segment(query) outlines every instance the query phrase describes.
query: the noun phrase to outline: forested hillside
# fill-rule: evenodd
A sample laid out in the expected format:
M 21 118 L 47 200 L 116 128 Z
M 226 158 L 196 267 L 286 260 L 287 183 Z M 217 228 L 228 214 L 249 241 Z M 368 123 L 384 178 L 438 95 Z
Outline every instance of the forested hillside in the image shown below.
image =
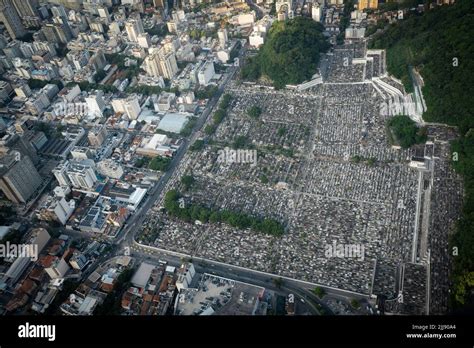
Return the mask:
M 288 84 L 297 84 L 311 78 L 312 75 L 316 73 L 320 55 L 320 53 L 326 52 L 330 46 L 323 34 L 324 27 L 320 24 L 309 18 L 301 17 L 295 17 L 294 19 L 275 22 L 270 29 L 268 37 L 256 56 L 251 59 L 242 70 L 242 77 L 247 80 L 256 80 L 262 76 L 265 76 L 271 79 L 275 87 L 281 88 Z
M 453 156 L 453 164 L 456 170 L 463 175 L 465 182 L 465 199 L 462 218 L 458 225 L 458 230 L 451 244 L 459 248 L 459 255 L 454 257 L 455 266 L 453 279 L 454 283 L 452 294 L 454 307 L 462 305 L 474 305 L 473 297 L 474 281 L 474 130 L 474 97 L 474 0 L 457 0 L 455 5 L 438 7 L 421 15 L 414 15 L 403 21 L 392 25 L 384 32 L 374 37 L 371 43 L 372 47 L 387 49 L 388 68 L 391 73 L 402 80 L 406 84 L 410 84 L 408 66 L 418 67 L 425 82 L 423 92 L 428 108 L 424 116 L 425 121 L 440 122 L 458 126 L 461 136 L 453 145 L 452 150 L 459 156 Z

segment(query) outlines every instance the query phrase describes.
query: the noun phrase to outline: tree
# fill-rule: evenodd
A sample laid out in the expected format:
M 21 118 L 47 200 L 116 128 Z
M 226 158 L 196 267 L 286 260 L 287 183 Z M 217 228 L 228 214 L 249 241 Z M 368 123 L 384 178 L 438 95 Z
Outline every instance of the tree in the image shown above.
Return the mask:
M 150 161 L 149 166 L 148 164 L 149 169 L 160 171 L 164 171 L 168 170 L 171 160 L 170 158 L 166 157 L 157 156 Z
M 241 136 L 236 137 L 232 145 L 233 148 L 236 149 L 241 149 L 247 147 L 249 140 L 246 136 L 241 135 Z
M 213 124 L 209 124 L 211 125 L 206 125 L 206 127 L 204 129 L 205 134 L 210 135 L 212 135 L 215 131 L 217 127 Z
M 204 148 L 204 140 L 198 139 L 191 145 L 189 149 L 192 151 L 198 151 Z
M 322 298 L 326 293 L 324 289 L 320 287 L 316 287 L 313 291 L 319 298 Z
M 275 286 L 279 289 L 283 286 L 284 282 L 284 280 L 280 277 L 278 278 L 272 278 L 272 280 Z
M 219 213 L 220 212 L 214 211 L 210 214 L 209 219 L 209 221 L 212 223 L 216 223 L 221 221 L 221 217 Z
M 367 164 L 370 166 L 374 166 L 376 162 L 376 158 L 372 157 L 367 160 Z
M 356 309 L 359 309 L 361 306 L 359 301 L 355 299 L 352 299 L 351 302 L 350 301 L 352 307 Z
M 191 175 L 184 175 L 181 179 L 181 183 L 182 183 L 185 189 L 186 190 L 187 190 L 194 184 L 195 180 L 193 176 Z
M 191 135 L 193 129 L 197 121 L 195 118 L 189 118 L 185 125 L 180 132 L 180 135 L 186 137 L 190 135 Z
M 232 96 L 230 94 L 226 93 L 227 94 L 224 94 L 219 105 L 219 108 L 222 109 L 227 109 L 230 104 L 231 100 L 232 100 Z
M 110 292 L 104 300 L 104 302 L 96 307 L 94 311 L 94 315 L 120 315 L 121 311 L 121 302 L 123 293 L 126 291 L 130 284 L 129 282 L 131 278 L 134 273 L 134 269 L 130 268 L 125 270 L 118 276 L 117 281 L 112 292 Z
M 217 92 L 218 91 L 218 87 L 214 85 L 210 85 L 196 91 L 195 94 L 196 98 L 201 99 L 209 99 L 213 97 Z
M 278 221 L 271 219 L 263 219 L 242 213 L 225 210 L 220 211 L 201 206 L 193 203 L 189 203 L 185 206 L 180 204 L 181 194 L 175 190 L 171 190 L 166 193 L 164 201 L 164 206 L 170 215 L 177 217 L 185 221 L 190 222 L 194 220 L 199 220 L 203 222 L 209 221 L 213 223 L 224 222 L 234 227 L 242 229 L 250 228 L 255 231 L 279 237 L 284 233 L 284 228 Z
M 262 111 L 260 107 L 256 106 L 252 106 L 247 110 L 247 114 L 252 118 L 256 119 L 261 115 Z
M 256 56 L 248 60 L 242 70 L 242 79 L 255 80 L 263 75 L 267 76 L 273 81 L 273 85 L 277 88 L 282 88 L 287 84 L 297 84 L 309 79 L 316 72 L 320 57 L 320 53 L 326 52 L 330 46 L 326 38 L 323 34 L 324 28 L 320 23 L 313 21 L 309 18 L 299 16 L 287 21 L 275 21 L 269 31 L 268 37 Z
M 101 82 L 105 77 L 108 74 L 102 69 L 98 71 L 94 74 L 94 81 L 97 83 Z
M 142 158 L 139 158 L 135 161 L 134 166 L 138 168 L 141 168 L 149 163 L 149 159 L 145 157 L 140 157 Z
M 421 143 L 425 142 L 427 138 L 426 134 L 426 130 L 417 127 L 416 123 L 407 116 L 403 115 L 392 117 L 392 118 L 388 120 L 388 125 L 390 132 L 389 136 L 391 136 L 392 140 L 404 148 L 407 148 L 415 144 Z
M 225 109 L 221 109 L 221 108 L 214 113 L 213 117 L 213 121 L 218 124 L 222 122 L 226 115 Z

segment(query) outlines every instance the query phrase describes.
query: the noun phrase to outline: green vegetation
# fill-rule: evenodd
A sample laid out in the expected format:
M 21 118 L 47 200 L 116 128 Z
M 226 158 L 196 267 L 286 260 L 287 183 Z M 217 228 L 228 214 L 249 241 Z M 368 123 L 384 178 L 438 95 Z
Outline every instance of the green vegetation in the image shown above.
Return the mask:
M 171 162 L 171 158 L 167 157 L 165 157 L 157 156 L 151 160 L 148 166 L 149 169 L 160 171 L 164 171 L 168 170 L 169 167 Z
M 198 89 L 200 90 L 195 91 L 195 95 L 197 99 L 209 99 L 213 97 L 217 92 L 218 91 L 218 87 L 214 85 L 209 85 L 204 88 Z
M 225 109 L 219 109 L 214 113 L 213 118 L 214 123 L 218 124 L 223 120 L 226 115 L 226 113 Z
M 224 94 L 222 98 L 217 111 L 214 113 L 213 118 L 213 123 L 212 123 L 208 125 L 204 128 L 204 131 L 206 135 L 212 135 L 216 130 L 218 126 L 223 120 L 227 114 L 227 109 L 230 105 L 232 97 L 228 94 Z
M 178 139 L 179 137 L 179 135 L 178 134 L 173 132 L 167 131 L 160 129 L 155 129 L 155 133 L 159 134 L 163 134 L 167 136 L 169 138 L 174 139 Z
M 62 58 L 66 57 L 66 56 L 69 51 L 69 50 L 65 44 L 58 43 L 56 50 L 58 57 Z
M 62 136 L 61 132 L 63 127 L 62 125 L 57 125 L 56 127 L 53 123 L 47 122 L 36 122 L 33 128 L 36 131 L 40 131 L 44 133 L 48 139 L 55 138 L 62 138 Z
M 206 37 L 206 30 L 196 29 L 191 29 L 188 33 L 191 39 L 196 40 L 202 39 L 200 38 L 202 37 Z
M 326 292 L 323 288 L 319 287 L 316 287 L 313 291 L 316 295 L 317 296 L 320 298 L 322 298 L 326 293 Z
M 376 24 L 369 24 L 365 33 L 366 38 L 367 37 L 373 34 L 378 30 L 380 29 L 384 29 L 387 24 L 388 24 L 388 20 L 386 19 L 379 19 Z
M 251 145 L 250 141 L 248 138 L 248 137 L 242 135 L 236 137 L 232 144 L 232 148 L 236 149 L 240 149 L 249 148 Z
M 180 132 L 180 135 L 186 137 L 190 135 L 191 135 L 193 129 L 197 121 L 197 119 L 195 118 L 189 118 L 185 125 Z
M 354 9 L 355 0 L 346 0 L 344 6 L 343 14 L 339 24 L 339 33 L 336 39 L 336 43 L 339 45 L 344 44 L 345 30 L 349 25 L 350 23 L 350 17 L 351 13 Z
M 272 3 L 271 8 L 269 14 L 269 15 L 274 16 L 276 16 L 276 1 Z
M 125 66 L 125 60 L 128 58 L 132 60 L 137 60 L 137 58 L 133 57 L 128 57 L 124 54 L 117 53 L 114 53 L 110 54 L 105 54 L 105 58 L 110 64 L 117 65 L 117 67 L 121 70 L 125 70 L 129 68 L 128 66 Z M 140 65 L 140 61 L 137 61 L 137 65 Z
M 269 145 L 264 148 L 267 150 L 267 151 L 275 155 L 281 155 L 286 157 L 293 158 L 294 156 L 294 152 L 293 148 L 286 148 L 280 145 Z
M 395 11 L 395 10 L 411 8 L 417 7 L 418 4 L 422 4 L 426 1 L 422 0 L 404 0 L 400 1 L 394 1 L 386 2 L 382 4 L 379 4 L 379 9 L 383 10 L 384 11 Z
M 183 184 L 185 191 L 189 190 L 193 185 L 195 181 L 194 177 L 191 175 L 184 175 L 181 179 L 181 183 Z
M 403 115 L 399 115 L 392 118 L 388 120 L 387 125 L 388 126 L 389 136 L 392 140 L 392 142 L 397 144 L 404 148 L 407 148 L 415 144 L 423 143 L 427 140 L 426 131 L 426 127 L 418 128 L 415 122 L 407 116 Z
M 353 308 L 358 309 L 362 306 L 361 305 L 359 301 L 355 299 L 352 299 L 350 303 Z
M 284 282 L 284 280 L 280 277 L 278 278 L 272 278 L 272 280 L 275 286 L 279 289 L 283 286 Z
M 55 312 L 60 312 L 59 308 L 61 304 L 65 302 L 68 298 L 70 294 L 74 292 L 77 288 L 79 284 L 74 280 L 70 279 L 65 279 L 62 286 L 62 290 L 56 296 L 53 301 L 47 309 L 45 313 L 47 315 L 59 314 Z
M 214 63 L 215 72 L 219 74 L 225 72 L 227 69 L 228 68 L 221 63 Z
M 15 213 L 12 207 L 13 206 L 2 205 L 0 208 L 0 225 L 5 225 L 7 221 L 15 215 Z M 5 236 L 4 239 L 7 238 L 8 235 L 12 233 L 11 231 L 10 233 Z
M 376 162 L 376 158 L 372 157 L 371 157 L 367 159 L 367 164 L 370 166 L 374 166 Z
M 204 129 L 205 134 L 208 135 L 212 135 L 215 131 L 217 128 L 218 127 L 213 124 L 209 124 L 211 125 L 206 125 L 206 127 Z
M 96 315 L 121 315 L 121 302 L 123 293 L 129 288 L 130 284 L 130 280 L 134 273 L 134 269 L 129 268 L 125 270 L 118 276 L 117 281 L 112 292 L 109 293 L 102 304 L 96 307 L 93 314 Z
M 54 80 L 48 81 L 36 79 L 29 79 L 28 82 L 28 86 L 32 89 L 40 89 L 47 85 L 48 84 L 56 84 L 60 90 L 64 87 L 61 81 L 59 80 Z
M 262 174 L 261 176 L 260 174 L 260 180 L 263 184 L 267 184 L 269 181 L 268 177 L 266 175 Z
M 328 314 L 321 304 L 320 303 L 316 303 L 314 304 L 318 311 L 320 315 L 326 315 Z
M 242 70 L 242 78 L 248 80 L 254 81 L 258 79 L 262 76 L 267 76 L 273 81 L 273 85 L 277 88 L 282 88 L 287 84 L 297 84 L 309 79 L 316 71 L 317 66 L 320 57 L 320 53 L 325 52 L 329 49 L 329 45 L 322 33 L 324 29 L 322 25 L 306 17 L 297 17 L 287 21 L 278 21 L 274 23 L 270 29 L 268 37 L 266 41 L 259 51 L 257 55 L 249 60 Z
M 472 96 L 474 92 L 474 59 L 474 46 L 471 41 L 474 34 L 472 19 L 474 11 L 474 2 L 470 0 L 457 0 L 454 5 L 437 7 L 420 16 L 413 16 L 389 27 L 383 35 L 374 37 L 372 47 L 387 48 L 388 70 L 406 83 L 410 81 L 408 65 L 418 68 L 425 82 L 423 93 L 428 109 L 423 116 L 426 121 L 440 122 L 458 126 L 461 137 L 452 143 L 453 165 L 456 171 L 463 175 L 465 192 L 462 215 L 457 224 L 457 231 L 451 241 L 451 246 L 457 248 L 457 256 L 453 256 L 454 261 L 452 296 L 452 308 L 474 305 L 474 162 L 474 119 L 472 115 Z
M 456 171 L 462 175 L 464 180 L 465 197 L 464 198 L 462 216 L 457 225 L 457 232 L 453 237 L 451 241 L 451 250 L 456 246 L 458 253 L 454 258 L 454 273 L 453 277 L 454 283 L 453 290 L 455 303 L 461 305 L 468 305 L 472 306 L 474 302 L 472 291 L 474 287 L 474 185 L 474 133 L 471 129 L 468 133 L 452 143 L 453 159 L 453 165 Z
M 223 109 L 227 109 L 230 105 L 232 98 L 232 96 L 231 95 L 226 93 L 227 94 L 224 94 L 219 105 L 219 108 Z
M 204 223 L 208 222 L 215 223 L 223 222 L 240 229 L 245 229 L 250 228 L 255 231 L 279 237 L 284 234 L 284 228 L 278 221 L 271 219 L 254 217 L 243 213 L 234 212 L 226 210 L 218 210 L 212 209 L 196 204 L 185 204 L 180 202 L 181 196 L 179 192 L 175 190 L 170 190 L 165 194 L 164 206 L 170 215 L 174 216 L 188 222 L 192 222 L 198 220 Z
M 145 33 L 146 32 L 151 36 L 157 35 L 161 37 L 167 35 L 169 32 L 166 24 L 162 25 L 156 25 L 152 28 L 149 29 L 145 29 Z
M 98 83 L 104 79 L 106 77 L 107 73 L 102 69 L 101 69 L 94 74 L 93 78 L 96 83 Z
M 472 102 L 471 97 L 474 93 L 474 59 L 474 46 L 471 41 L 474 34 L 474 27 L 472 23 L 472 14 L 474 10 L 474 2 L 467 0 L 460 0 L 451 6 L 440 6 L 427 12 L 421 16 L 412 16 L 407 19 L 391 25 L 382 35 L 375 35 L 371 43 L 372 47 L 387 49 L 387 67 L 390 73 L 403 81 L 406 89 L 411 90 L 411 80 L 408 67 L 412 66 L 418 68 L 425 82 L 423 93 L 428 109 L 423 116 L 426 121 L 439 122 L 459 126 L 462 134 L 474 127 L 474 119 L 472 115 Z
M 123 76 L 131 80 L 135 76 L 139 74 L 141 70 L 140 66 L 143 61 L 142 59 L 138 59 L 134 57 L 128 57 L 123 54 L 115 53 L 113 54 L 105 54 L 106 60 L 112 64 L 117 65 L 118 69 L 125 75 Z M 125 66 L 125 62 L 127 58 L 138 61 L 136 65 Z M 94 81 L 98 82 L 102 79 Z M 105 73 L 102 78 L 106 76 Z
M 162 91 L 163 90 L 162 88 L 158 86 L 144 85 L 137 85 L 133 87 L 127 87 L 125 91 L 128 93 L 139 93 L 148 96 L 155 94 L 159 95 Z
M 82 91 L 101 90 L 105 92 L 105 93 L 112 92 L 117 92 L 118 90 L 115 86 L 111 85 L 102 84 L 90 83 L 87 81 L 82 81 L 78 83 L 76 82 L 70 82 L 65 86 L 68 87 L 72 87 L 78 84 L 81 90 Z
M 193 13 L 197 13 L 210 6 L 214 3 L 212 2 L 203 2 L 199 4 L 198 5 L 193 7 L 192 11 Z
M 261 115 L 262 111 L 260 107 L 256 106 L 252 106 L 247 110 L 247 114 L 252 118 L 257 119 Z
M 205 142 L 204 144 L 204 140 L 200 139 L 197 139 L 189 148 L 189 150 L 194 151 L 198 151 L 204 148 Z
M 149 161 L 150 160 L 146 157 L 141 157 L 136 160 L 134 164 L 134 167 L 139 168 L 141 168 L 148 165 Z
M 278 136 L 281 137 L 285 135 L 287 133 L 287 129 L 284 127 L 280 127 L 277 132 Z

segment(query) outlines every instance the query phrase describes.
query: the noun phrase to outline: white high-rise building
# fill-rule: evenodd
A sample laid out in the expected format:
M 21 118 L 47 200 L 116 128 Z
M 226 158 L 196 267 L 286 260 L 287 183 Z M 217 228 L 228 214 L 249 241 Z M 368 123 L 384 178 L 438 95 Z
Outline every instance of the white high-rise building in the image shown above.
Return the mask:
M 75 202 L 72 198 L 68 203 L 64 197 L 50 197 L 37 211 L 36 215 L 40 220 L 53 221 L 57 221 L 64 225 L 72 214 L 75 208 Z
M 68 177 L 66 172 L 69 166 L 69 161 L 65 161 L 65 162 L 59 164 L 56 168 L 51 171 L 54 175 L 59 184 L 59 186 L 65 186 L 69 187 L 71 183 Z
M 290 18 L 290 20 L 293 16 L 293 4 L 292 0 L 276 0 L 275 6 L 276 8 L 276 12 L 278 15 L 279 20 L 284 17 L 285 19 Z
M 88 137 L 89 145 L 93 147 L 100 147 L 103 143 L 107 137 L 108 133 L 105 125 L 98 125 L 88 131 Z
M 215 73 L 214 65 L 212 61 L 207 61 L 198 69 L 198 73 L 197 75 L 199 84 L 203 86 L 208 86 L 207 85 L 213 77 L 214 77 Z
M 103 97 L 103 92 L 101 91 L 97 91 L 96 94 L 89 95 L 89 96 L 85 98 L 85 99 L 87 106 L 88 115 L 93 115 L 101 117 L 103 115 L 102 113 L 106 106 Z
M 127 98 L 121 99 L 114 99 L 111 103 L 115 113 L 123 113 L 127 114 L 128 118 L 133 120 L 138 118 L 141 111 L 141 108 L 137 96 L 132 95 Z
M 159 54 L 159 62 L 163 77 L 169 79 L 173 78 L 176 73 L 178 70 L 178 68 L 175 54 L 171 52 L 167 52 L 169 53 Z
M 227 30 L 224 28 L 220 29 L 219 29 L 217 33 L 218 35 L 219 42 L 221 47 L 224 48 L 226 44 L 228 39 Z
M 148 33 L 142 33 L 137 36 L 137 41 L 140 46 L 144 48 L 150 48 L 151 44 L 151 42 Z
M 89 165 L 78 163 L 71 163 L 67 171 L 67 175 L 70 181 L 74 187 L 79 188 L 86 189 L 92 189 L 97 179 L 94 169 Z
M 138 35 L 145 32 L 144 31 L 143 24 L 140 18 L 129 19 L 125 24 L 125 27 L 128 37 L 130 41 L 137 42 L 138 40 Z
M 315 21 L 320 22 L 321 20 L 322 12 L 322 8 L 319 4 L 315 2 L 315 4 L 314 2 L 311 9 L 312 19 Z
M 170 79 L 175 75 L 178 70 L 175 53 L 171 52 L 165 52 L 162 48 L 158 51 L 146 57 L 144 61 L 144 67 L 146 72 L 150 75 L 156 77 L 161 76 L 165 78 Z
M 46 273 L 50 276 L 51 279 L 63 278 L 69 270 L 70 268 L 65 260 L 61 258 L 56 258 L 53 262 L 50 267 L 45 268 Z
M 75 202 L 72 198 L 68 203 L 65 199 L 66 198 L 62 198 L 57 201 L 56 207 L 54 209 L 54 213 L 55 213 L 58 220 L 60 222 L 64 225 L 65 225 L 67 221 L 72 214 L 75 208 Z
M 133 96 L 132 96 L 128 98 L 127 97 L 124 107 L 126 113 L 129 118 L 133 120 L 137 119 L 141 111 L 141 108 L 137 97 Z
M 144 60 L 144 69 L 148 75 L 156 77 L 161 76 L 160 69 L 159 67 L 157 54 L 149 54 Z
M 27 34 L 27 33 L 17 12 L 11 0 L 0 0 L 0 20 L 3 24 L 7 30 L 11 38 L 14 39 L 21 37 Z
M 110 33 L 116 35 L 120 35 L 120 27 L 118 23 L 114 21 L 115 22 L 113 22 L 109 24 L 109 29 Z

